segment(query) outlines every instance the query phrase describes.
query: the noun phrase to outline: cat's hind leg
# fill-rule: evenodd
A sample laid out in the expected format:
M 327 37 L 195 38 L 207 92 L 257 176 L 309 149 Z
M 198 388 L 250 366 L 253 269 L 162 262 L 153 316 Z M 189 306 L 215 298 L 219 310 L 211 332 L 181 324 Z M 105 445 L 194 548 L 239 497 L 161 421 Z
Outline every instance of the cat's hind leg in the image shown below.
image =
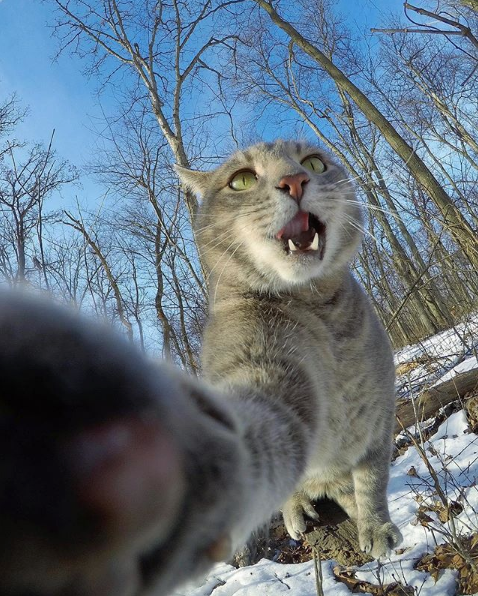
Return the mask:
M 398 528 L 390 519 L 386 494 L 388 481 L 389 467 L 389 457 L 385 450 L 371 450 L 359 463 L 352 472 L 354 482 L 355 494 L 357 505 L 357 524 L 360 547 L 368 554 L 377 559 L 390 553 L 390 551 L 401 543 L 402 536 Z
M 358 512 L 353 481 L 352 476 L 348 474 L 339 481 L 328 486 L 326 493 L 328 497 L 332 499 L 344 510 L 348 517 L 356 522 L 358 517 Z

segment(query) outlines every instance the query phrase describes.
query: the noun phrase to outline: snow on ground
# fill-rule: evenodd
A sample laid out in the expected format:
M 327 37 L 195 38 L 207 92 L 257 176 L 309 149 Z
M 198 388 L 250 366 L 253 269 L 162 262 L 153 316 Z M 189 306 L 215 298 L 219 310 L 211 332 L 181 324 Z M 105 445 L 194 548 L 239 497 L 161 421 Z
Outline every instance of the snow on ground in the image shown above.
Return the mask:
M 207 581 L 196 587 L 188 587 L 176 592 L 174 596 L 208 596 L 212 593 L 216 596 L 276 596 L 288 593 L 303 596 L 316 596 L 315 581 L 313 562 L 284 565 L 263 559 L 255 565 L 239 569 L 224 564 L 216 567 L 209 575 Z M 337 584 L 331 572 L 324 568 L 323 586 L 325 593 L 340 596 L 350 596 L 350 591 L 342 584 Z
M 408 397 L 416 394 L 425 387 L 450 379 L 456 374 L 477 366 L 476 355 L 478 348 L 478 314 L 474 314 L 453 327 L 411 346 L 407 346 L 397 351 L 395 355 L 395 361 L 397 365 L 397 391 L 398 397 Z
M 393 462 L 390 470 L 389 501 L 391 516 L 402 532 L 404 539 L 400 549 L 406 549 L 400 556 L 394 553 L 382 562 L 380 573 L 385 584 L 400 580 L 404 583 L 417 587 L 421 596 L 442 596 L 454 594 L 454 573 L 448 570 L 441 575 L 437 583 L 427 574 L 413 568 L 416 561 L 425 553 L 432 552 L 435 546 L 446 541 L 453 531 L 450 522 L 442 522 L 432 508 L 440 505 L 429 470 L 415 448 L 411 448 Z M 459 411 L 442 423 L 435 434 L 425 443 L 426 455 L 437 474 L 442 488 L 449 501 L 455 501 L 463 506 L 463 512 L 454 519 L 455 531 L 466 534 L 478 531 L 478 436 L 467 433 L 467 422 L 463 411 Z M 356 576 L 376 584 L 377 563 L 374 562 L 362 568 Z M 417 521 L 420 504 L 431 521 L 426 528 Z
M 411 447 L 393 462 L 390 469 L 389 500 L 391 517 L 401 530 L 404 539 L 398 550 L 382 560 L 357 568 L 356 576 L 373 584 L 399 582 L 415 587 L 419 596 L 452 596 L 456 590 L 455 571 L 441 570 L 437 582 L 427 573 L 413 568 L 422 555 L 433 552 L 436 545 L 445 542 L 454 531 L 466 534 L 478 531 L 478 436 L 468 432 L 466 419 L 462 410 L 448 417 L 424 444 L 426 454 L 438 477 L 440 485 L 448 500 L 455 502 L 464 509 L 452 522 L 440 521 L 440 503 L 433 484 L 432 474 L 415 447 Z M 317 596 L 313 561 L 288 566 L 264 559 L 252 566 L 238 569 L 226 564 L 217 565 L 204 580 L 182 587 L 173 596 L 277 596 L 285 594 Z M 403 394 L 407 394 L 406 386 L 414 385 L 412 390 L 477 366 L 476 358 L 471 355 L 478 333 L 478 316 L 451 330 L 445 331 L 419 344 L 402 349 L 396 355 L 397 364 L 404 364 L 433 356 L 433 366 L 427 368 L 420 363 L 420 370 L 413 368 L 400 378 Z M 332 571 L 336 561 L 322 561 L 323 587 L 325 596 L 349 596 L 351 593 L 345 584 L 337 582 Z M 417 518 L 426 515 L 426 528 Z M 465 337 L 467 346 L 459 345 Z
M 389 500 L 391 516 L 402 532 L 404 540 L 397 552 L 377 563 L 376 561 L 357 569 L 356 577 L 377 585 L 380 579 L 384 584 L 398 581 L 416 587 L 419 596 L 452 596 L 455 592 L 455 571 L 447 570 L 441 572 L 437 582 L 427 573 L 415 570 L 414 565 L 423 554 L 433 551 L 435 546 L 445 541 L 451 531 L 449 522 L 441 522 L 435 512 L 426 506 L 434 507 L 437 501 L 429 471 L 413 446 L 392 463 L 389 487 Z M 467 433 L 465 414 L 461 411 L 454 414 L 440 426 L 435 434 L 425 444 L 430 463 L 436 471 L 448 499 L 461 504 L 464 510 L 455 520 L 456 529 L 467 534 L 478 529 L 478 436 Z M 204 581 L 184 587 L 175 592 L 175 596 L 276 596 L 288 593 L 303 596 L 316 596 L 315 578 L 313 561 L 294 565 L 284 565 L 263 559 L 255 565 L 239 569 L 226 564 L 217 565 Z M 331 569 L 338 563 L 325 560 L 322 565 L 324 595 L 329 596 L 348 596 L 352 593 L 345 585 L 336 581 Z M 418 522 L 417 515 L 420 504 L 431 519 L 428 529 Z
M 476 356 L 470 356 L 452 368 L 436 382 L 433 385 L 437 385 L 456 376 L 456 375 L 478 367 L 478 362 Z

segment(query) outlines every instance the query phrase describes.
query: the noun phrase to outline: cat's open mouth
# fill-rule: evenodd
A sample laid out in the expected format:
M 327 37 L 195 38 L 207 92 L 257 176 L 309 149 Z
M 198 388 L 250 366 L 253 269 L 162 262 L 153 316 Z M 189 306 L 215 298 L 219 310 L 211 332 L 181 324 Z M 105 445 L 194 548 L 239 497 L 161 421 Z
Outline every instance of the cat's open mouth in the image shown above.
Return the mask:
M 276 238 L 282 242 L 287 253 L 290 254 L 299 254 L 311 251 L 318 251 L 319 256 L 322 260 L 325 249 L 326 237 L 326 225 L 322 222 L 314 215 L 303 211 L 299 211 L 290 222 L 276 234 Z

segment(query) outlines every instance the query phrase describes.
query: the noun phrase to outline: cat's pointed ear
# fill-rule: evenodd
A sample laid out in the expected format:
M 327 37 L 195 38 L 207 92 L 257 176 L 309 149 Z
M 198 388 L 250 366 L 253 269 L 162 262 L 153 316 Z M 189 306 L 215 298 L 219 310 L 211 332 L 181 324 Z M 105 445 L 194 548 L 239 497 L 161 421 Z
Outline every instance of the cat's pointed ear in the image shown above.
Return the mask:
M 175 164 L 174 168 L 180 179 L 183 186 L 202 196 L 203 196 L 209 185 L 210 177 L 210 173 L 201 171 L 193 170 Z

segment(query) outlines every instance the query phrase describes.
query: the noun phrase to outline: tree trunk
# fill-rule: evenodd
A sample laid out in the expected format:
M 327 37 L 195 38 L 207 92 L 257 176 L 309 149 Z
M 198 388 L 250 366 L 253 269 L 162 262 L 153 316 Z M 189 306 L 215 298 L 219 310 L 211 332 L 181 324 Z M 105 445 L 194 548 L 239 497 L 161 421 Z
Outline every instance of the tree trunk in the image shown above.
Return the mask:
M 472 369 L 459 374 L 449 380 L 422 392 L 415 401 L 414 403 L 409 399 L 404 399 L 398 400 L 396 412 L 397 420 L 395 432 L 399 433 L 403 427 L 407 428 L 419 422 L 426 420 L 436 414 L 438 410 L 453 401 L 464 397 L 465 393 L 478 390 L 478 369 Z

